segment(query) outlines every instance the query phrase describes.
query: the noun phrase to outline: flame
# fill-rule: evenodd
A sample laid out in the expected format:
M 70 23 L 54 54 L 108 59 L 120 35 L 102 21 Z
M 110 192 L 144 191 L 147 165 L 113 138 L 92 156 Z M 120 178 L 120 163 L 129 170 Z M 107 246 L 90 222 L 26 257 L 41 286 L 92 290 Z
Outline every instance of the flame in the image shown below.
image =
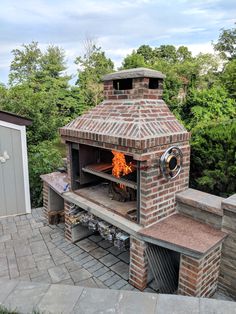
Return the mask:
M 111 151 L 114 156 L 112 160 L 112 164 L 113 168 L 112 169 L 112 175 L 118 178 L 119 178 L 132 172 L 133 172 L 134 168 L 131 162 L 127 164 L 125 157 L 125 156 L 123 153 L 115 151 Z M 125 187 L 124 185 L 120 184 L 120 188 L 124 189 Z

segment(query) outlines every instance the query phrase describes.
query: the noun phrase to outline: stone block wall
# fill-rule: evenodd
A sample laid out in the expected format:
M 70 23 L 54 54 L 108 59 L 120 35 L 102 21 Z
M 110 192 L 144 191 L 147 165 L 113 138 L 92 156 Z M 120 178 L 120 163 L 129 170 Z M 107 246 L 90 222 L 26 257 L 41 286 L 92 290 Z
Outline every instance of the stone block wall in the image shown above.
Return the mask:
M 199 260 L 191 257 L 191 258 L 182 254 L 181 257 L 179 273 L 179 279 L 178 294 L 190 296 L 201 297 L 211 297 L 215 292 L 217 288 L 218 279 L 220 266 L 221 252 L 221 244 L 220 244 L 201 259 Z
M 228 232 L 228 236 L 223 243 L 222 248 L 222 258 L 220 270 L 219 284 L 219 288 L 225 293 L 236 299 L 236 193 L 230 197 L 222 202 L 222 208 L 224 213 L 223 218 L 222 227 L 222 231 Z
M 208 224 L 217 229 L 221 229 L 222 225 L 223 210 L 222 210 L 221 206 L 223 198 L 193 189 L 187 189 L 187 190 L 177 194 L 176 196 L 177 204 L 177 211 L 181 213 L 198 221 Z
M 134 237 L 130 237 L 130 261 L 129 278 L 129 282 L 135 287 L 140 290 L 144 290 L 145 289 L 147 285 L 148 273 L 148 265 L 146 253 L 147 244 L 144 242 Z

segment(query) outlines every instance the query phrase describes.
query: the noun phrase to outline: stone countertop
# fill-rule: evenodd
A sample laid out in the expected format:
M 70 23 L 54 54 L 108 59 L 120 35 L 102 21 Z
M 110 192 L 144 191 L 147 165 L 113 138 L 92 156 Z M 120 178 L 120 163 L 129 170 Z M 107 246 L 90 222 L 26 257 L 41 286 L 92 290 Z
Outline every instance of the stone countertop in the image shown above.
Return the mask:
M 196 207 L 202 210 L 210 212 L 220 216 L 223 216 L 222 203 L 225 199 L 221 197 L 217 196 L 197 190 L 190 188 L 186 190 L 177 194 L 176 195 L 176 199 L 177 201 L 190 206 Z
M 227 234 L 208 225 L 197 221 L 193 219 L 178 213 L 176 213 L 149 227 L 144 228 L 138 232 L 145 241 L 168 248 L 181 253 L 197 258 L 201 257 L 218 244 L 227 236 Z
M 60 194 L 64 193 L 67 189 L 66 188 L 68 185 L 67 173 L 55 172 L 47 174 L 45 174 L 40 176 L 40 178 L 50 186 L 56 192 Z

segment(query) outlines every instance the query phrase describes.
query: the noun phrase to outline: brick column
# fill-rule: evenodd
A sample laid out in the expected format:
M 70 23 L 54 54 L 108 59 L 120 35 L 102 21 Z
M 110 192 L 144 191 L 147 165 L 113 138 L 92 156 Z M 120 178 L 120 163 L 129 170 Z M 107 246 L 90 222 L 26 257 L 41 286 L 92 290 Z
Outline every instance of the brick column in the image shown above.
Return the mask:
M 72 242 L 72 228 L 71 223 L 68 218 L 69 218 L 69 215 L 68 215 L 71 204 L 72 203 L 70 203 L 65 200 L 64 203 L 65 220 L 65 238 Z
M 221 244 L 212 250 L 200 260 L 193 258 L 188 257 L 182 254 L 181 259 L 179 273 L 179 279 L 178 294 L 190 296 L 203 297 L 211 297 L 215 292 L 217 288 L 221 255 Z
M 66 160 L 67 164 L 67 178 L 69 186 L 69 190 L 71 190 L 72 186 L 72 161 L 71 144 L 68 142 L 66 142 L 66 156 L 67 162 Z
M 48 205 L 49 191 L 49 187 L 47 183 L 45 182 L 43 182 L 43 212 L 44 216 L 47 220 L 48 222 L 48 212 L 49 210 Z
M 135 238 L 131 236 L 130 239 L 130 261 L 129 278 L 129 282 L 135 287 L 140 290 L 144 290 L 146 288 L 147 284 L 148 266 L 146 252 L 146 243 Z

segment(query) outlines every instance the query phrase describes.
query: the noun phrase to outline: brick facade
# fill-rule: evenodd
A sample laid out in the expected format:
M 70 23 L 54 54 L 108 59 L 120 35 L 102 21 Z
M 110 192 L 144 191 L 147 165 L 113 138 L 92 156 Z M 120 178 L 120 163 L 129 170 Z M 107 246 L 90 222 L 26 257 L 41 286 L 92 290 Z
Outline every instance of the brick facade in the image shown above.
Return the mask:
M 220 266 L 221 252 L 221 245 L 219 245 L 209 252 L 206 256 L 199 260 L 191 257 L 191 258 L 186 256 L 182 254 L 181 259 L 179 273 L 179 279 L 178 294 L 199 297 L 211 297 L 215 292 L 217 288 L 218 279 Z
M 141 162 L 141 195 L 140 224 L 146 227 L 157 222 L 159 220 L 167 217 L 175 211 L 176 205 L 175 194 L 188 188 L 189 180 L 190 152 L 190 147 L 187 141 L 174 144 L 180 148 L 183 154 L 183 166 L 179 176 L 170 181 L 166 180 L 160 170 L 159 163 L 160 158 L 164 151 L 169 148 L 169 145 L 163 145 L 159 147 L 157 152 L 150 155 L 148 160 Z
M 104 98 L 110 100 L 116 100 L 135 99 L 160 99 L 162 98 L 163 90 L 163 79 L 160 79 L 158 83 L 158 89 L 150 89 L 148 88 L 149 82 L 149 78 L 133 78 L 133 87 L 132 89 L 124 90 L 115 90 L 113 87 L 113 82 L 112 80 L 104 82 Z
M 135 287 L 140 290 L 144 290 L 146 288 L 147 284 L 148 269 L 148 265 L 146 253 L 147 244 L 144 242 L 133 237 L 131 237 L 130 240 L 130 261 L 129 278 L 129 282 Z

